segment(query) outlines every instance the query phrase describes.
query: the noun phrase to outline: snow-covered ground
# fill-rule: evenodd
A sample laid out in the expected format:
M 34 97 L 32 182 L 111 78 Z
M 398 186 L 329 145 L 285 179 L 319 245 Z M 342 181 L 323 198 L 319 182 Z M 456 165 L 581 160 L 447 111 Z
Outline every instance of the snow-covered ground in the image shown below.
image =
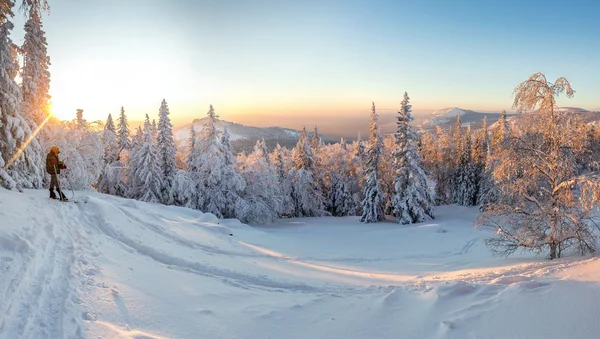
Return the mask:
M 420 225 L 402 226 L 392 223 L 361 225 L 356 218 L 309 218 L 281 220 L 276 225 L 251 227 L 234 220 L 216 220 L 213 216 L 188 209 L 150 204 L 89 192 L 76 192 L 80 204 L 63 203 L 46 199 L 47 191 L 30 191 L 20 194 L 0 189 L 0 338 L 418 338 L 600 338 L 600 261 L 595 257 L 575 257 L 550 261 L 529 254 L 508 258 L 493 258 L 483 242 L 488 233 L 472 228 L 478 210 L 453 206 L 437 208 L 438 220 Z

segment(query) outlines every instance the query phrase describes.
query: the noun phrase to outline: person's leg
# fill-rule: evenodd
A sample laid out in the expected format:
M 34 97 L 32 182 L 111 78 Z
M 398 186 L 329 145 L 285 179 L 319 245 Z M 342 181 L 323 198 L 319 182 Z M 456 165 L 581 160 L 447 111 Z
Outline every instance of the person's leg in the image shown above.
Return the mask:
M 51 174 L 50 187 L 49 189 L 50 193 L 50 198 L 55 199 L 57 198 L 54 192 L 54 188 L 58 188 L 58 182 L 57 175 L 55 174 Z

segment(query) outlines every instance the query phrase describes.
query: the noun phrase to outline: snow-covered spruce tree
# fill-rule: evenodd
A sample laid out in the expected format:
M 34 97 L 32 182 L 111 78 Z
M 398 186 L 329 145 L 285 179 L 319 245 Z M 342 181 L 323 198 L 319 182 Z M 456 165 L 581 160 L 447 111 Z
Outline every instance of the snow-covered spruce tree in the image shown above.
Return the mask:
M 123 107 L 121 107 L 120 115 L 118 120 L 117 131 L 117 135 L 118 145 L 120 150 L 130 150 L 132 145 L 131 146 L 130 133 L 127 117 L 125 111 Z
M 325 214 L 324 207 L 324 199 L 319 186 L 315 181 L 313 171 L 315 164 L 306 129 L 304 128 L 296 146 L 292 151 L 292 158 L 294 166 L 290 171 L 288 175 L 292 183 L 291 192 L 291 199 L 294 207 L 293 216 L 299 217 L 310 216 L 321 216 Z
M 508 255 L 519 249 L 547 253 L 550 259 L 562 257 L 564 251 L 572 248 L 580 253 L 593 252 L 596 248 L 596 237 L 593 228 L 598 226 L 593 213 L 600 201 L 600 180 L 594 175 L 583 173 L 577 165 L 578 159 L 585 151 L 585 131 L 582 123 L 577 116 L 558 110 L 554 98 L 563 93 L 570 97 L 575 94 L 566 78 L 559 78 L 554 83 L 548 82 L 543 74 L 536 73 L 515 88 L 514 106 L 520 112 L 538 109 L 537 113 L 522 116 L 523 122 L 518 133 L 512 133 L 509 142 L 510 146 L 494 150 L 492 157 L 500 162 L 492 171 L 502 195 L 499 200 L 491 204 L 478 220 L 478 225 L 498 231 L 495 236 L 487 240 L 487 245 L 497 254 Z
M 283 217 L 289 217 L 293 215 L 294 207 L 291 194 L 292 190 L 292 183 L 289 177 L 285 162 L 285 151 L 278 143 L 271 155 L 271 162 L 274 168 L 274 172 L 279 187 L 281 198 L 280 209 L 278 212 L 278 216 Z
M 47 53 L 47 42 L 42 26 L 40 11 L 32 6 L 29 11 L 29 18 L 25 25 L 25 35 L 23 45 L 21 49 L 23 56 L 23 68 L 21 73 L 22 81 L 21 87 L 23 94 L 23 106 L 25 114 L 38 126 L 44 126 L 50 113 L 49 106 L 50 95 L 48 94 L 50 86 L 50 71 L 49 73 L 50 59 Z M 44 134 L 44 130 L 42 127 L 40 133 Z
M 239 197 L 239 192 L 244 189 L 245 183 L 239 174 L 234 170 L 235 159 L 232 153 L 228 132 L 224 130 L 223 134 L 216 128 L 217 116 L 211 104 L 202 131 L 196 143 L 196 147 L 199 155 L 195 160 L 193 166 L 196 170 L 193 174 L 192 180 L 197 183 L 198 203 L 198 208 L 206 213 L 211 213 L 220 218 L 230 218 L 235 217 L 235 207 Z
M 364 165 L 366 161 L 365 148 L 359 133 L 357 140 L 352 143 L 352 147 L 348 156 L 353 180 L 350 183 L 350 189 L 356 210 L 354 215 L 362 215 L 362 210 L 363 190 L 365 179 Z
M 14 61 L 11 55 L 11 47 L 12 43 L 9 37 L 9 33 L 13 26 L 9 19 L 12 15 L 13 1 L 3 0 L 0 7 L 0 159 L 0 186 L 10 189 L 35 188 L 41 187 L 43 174 L 42 169 L 41 148 L 36 138 L 30 138 L 33 134 L 30 124 L 22 114 L 22 93 L 14 79 Z
M 500 144 L 506 141 L 509 137 L 510 130 L 506 116 L 506 112 L 507 111 L 503 110 L 500 117 L 495 126 L 493 131 L 492 138 L 491 146 L 492 152 L 495 148 L 500 147 Z
M 475 165 L 472 158 L 471 133 L 471 128 L 469 124 L 463 137 L 463 141 L 460 143 L 461 147 L 459 157 L 459 163 L 456 172 L 455 195 L 457 204 L 463 206 L 476 206 L 477 190 L 477 174 Z
M 429 190 L 426 176 L 421 166 L 421 158 L 417 148 L 418 146 L 418 138 L 410 124 L 413 119 L 411 115 L 411 107 L 407 93 L 405 92 L 397 118 L 397 130 L 395 134 L 395 148 L 392 155 L 393 159 L 395 195 L 392 200 L 393 213 L 396 217 L 398 223 L 405 224 L 416 223 L 426 221 L 434 218 L 434 202 Z
M 327 181 L 328 185 L 327 206 L 328 211 L 334 216 L 344 216 L 355 215 L 356 211 L 355 203 L 351 192 L 352 170 L 348 157 L 348 151 L 343 137 L 339 144 L 329 145 L 325 153 L 330 154 L 328 170 L 329 176 Z
M 456 157 L 453 142 L 451 142 L 449 134 L 439 126 L 436 126 L 436 147 L 438 151 L 438 164 L 436 173 L 433 174 L 436 182 L 435 191 L 435 199 L 437 205 L 447 205 L 453 203 L 454 181 L 454 177 Z
M 144 132 L 139 125 L 135 130 L 136 132 L 135 136 L 130 140 L 126 140 L 129 144 L 130 149 L 129 150 L 127 159 L 125 161 L 126 166 L 125 169 L 125 174 L 127 191 L 126 195 L 128 198 L 139 199 L 138 189 L 141 185 L 139 178 L 136 173 L 138 165 L 138 158 L 137 154 L 140 150 L 144 140 Z
M 458 176 L 460 175 L 459 170 L 460 162 L 461 158 L 460 158 L 463 148 L 463 144 L 464 140 L 462 130 L 462 126 L 460 114 L 458 114 L 455 125 L 451 144 L 452 150 L 452 160 L 448 164 L 448 168 L 452 174 L 451 178 L 452 184 L 452 202 L 457 204 L 460 199 L 458 189 L 459 191 L 459 187 Z
M 97 190 L 102 193 L 123 196 L 125 193 L 125 188 L 121 178 L 122 168 L 119 158 L 119 151 L 116 130 L 111 114 L 109 114 L 103 131 L 102 138 L 104 149 L 104 163 L 102 171 L 98 179 L 97 186 Z
M 189 172 L 195 172 L 197 169 L 194 168 L 195 158 L 196 160 L 199 155 L 198 156 L 197 140 L 196 133 L 194 128 L 194 124 L 192 123 L 190 130 L 190 136 L 188 140 L 188 144 L 189 152 L 186 161 L 187 168 Z
M 264 140 L 258 140 L 252 153 L 247 156 L 242 175 L 246 184 L 245 188 L 241 193 L 242 198 L 236 206 L 235 214 L 237 218 L 246 223 L 260 224 L 271 223 L 278 217 L 281 210 L 281 192 L 276 174 L 269 164 L 268 156 L 265 152 Z
M 151 134 L 153 139 L 155 143 L 157 142 L 158 134 L 158 129 L 157 124 L 155 119 L 152 120 L 151 129 Z
M 134 195 L 141 201 L 159 203 L 162 201 L 161 196 L 161 172 L 154 141 L 152 137 L 152 126 L 147 113 L 144 125 L 144 129 L 143 140 L 136 150 L 135 156 L 132 160 L 132 165 L 135 165 L 134 175 L 137 179 L 136 181 L 139 186 L 133 188 Z
M 390 135 L 383 137 L 383 147 L 382 160 L 380 163 L 380 179 L 381 187 L 384 197 L 384 215 L 393 215 L 393 208 L 392 201 L 395 194 L 394 181 L 395 172 L 394 174 L 393 154 L 395 147 L 395 136 Z
M 373 223 L 384 220 L 383 206 L 384 198 L 380 183 L 380 165 L 383 148 L 383 144 L 378 124 L 378 116 L 373 102 L 372 107 L 370 125 L 370 137 L 367 152 L 367 160 L 365 166 L 366 181 L 364 186 L 362 206 L 362 215 L 360 221 L 367 223 Z
M 494 170 L 502 160 L 497 157 L 490 157 L 490 155 L 497 151 L 501 152 L 503 148 L 511 147 L 510 140 L 511 130 L 506 118 L 506 112 L 502 111 L 501 115 L 494 128 L 492 135 L 492 141 L 488 140 L 488 155 L 486 159 L 485 169 L 479 184 L 478 203 L 482 211 L 485 211 L 489 205 L 497 201 L 501 195 L 500 188 L 496 185 L 493 173 Z
M 163 204 L 169 205 L 174 203 L 175 192 L 174 191 L 174 181 L 177 170 L 176 165 L 176 147 L 173 135 L 172 126 L 169 116 L 170 112 L 166 100 L 163 99 L 159 112 L 159 117 L 157 141 L 157 145 L 158 149 L 157 153 L 158 157 L 158 163 L 161 174 L 161 200 Z

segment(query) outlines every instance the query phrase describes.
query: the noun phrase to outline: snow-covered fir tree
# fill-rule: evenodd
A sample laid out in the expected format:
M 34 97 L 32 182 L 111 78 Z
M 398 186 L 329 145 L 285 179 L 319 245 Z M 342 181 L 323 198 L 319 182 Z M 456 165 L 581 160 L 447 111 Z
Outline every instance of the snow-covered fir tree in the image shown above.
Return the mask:
M 187 168 L 189 172 L 195 172 L 196 170 L 194 167 L 195 159 L 199 158 L 197 143 L 196 131 L 195 130 L 193 122 L 191 125 L 190 132 L 190 136 L 188 140 L 188 156 L 186 162 Z
M 123 107 L 121 107 L 120 114 L 118 121 L 117 130 L 117 135 L 118 145 L 120 150 L 130 150 L 132 145 L 131 145 L 129 125 L 128 124 L 128 120 Z
M 21 86 L 23 94 L 23 106 L 25 115 L 31 119 L 38 126 L 44 126 L 50 114 L 49 105 L 50 71 L 49 73 L 50 59 L 47 52 L 47 41 L 42 26 L 40 11 L 32 6 L 29 11 L 29 18 L 25 25 L 25 33 L 23 45 L 21 49 L 23 56 L 23 68 L 21 73 L 22 81 Z M 45 129 L 42 128 L 40 133 L 44 134 Z
M 104 163 L 102 171 L 98 179 L 97 186 L 97 191 L 104 193 L 121 196 L 124 196 L 125 192 L 126 191 L 121 177 L 122 173 L 122 168 L 119 156 L 119 150 L 115 126 L 111 114 L 109 114 L 103 130 L 102 139 L 104 147 Z
M 503 110 L 499 119 L 495 125 L 493 132 L 492 137 L 491 149 L 493 150 L 498 147 L 500 147 L 499 145 L 507 140 L 509 136 L 510 130 L 506 116 L 506 112 L 507 111 Z
M 271 162 L 274 168 L 274 173 L 279 187 L 281 198 L 279 216 L 289 217 L 293 215 L 295 207 L 292 200 L 292 183 L 288 175 L 288 170 L 286 169 L 285 158 L 285 151 L 278 143 L 271 155 Z
M 294 207 L 293 212 L 293 216 L 299 217 L 308 216 L 320 216 L 324 214 L 324 199 L 320 187 L 315 180 L 313 172 L 315 164 L 308 135 L 304 127 L 298 142 L 292 152 L 293 167 L 290 171 L 288 175 L 291 181 L 291 199 Z
M 15 72 L 14 68 L 15 64 L 11 55 L 11 48 L 12 42 L 8 36 L 14 25 L 9 20 L 12 15 L 12 1 L 3 0 L 0 9 L 0 142 L 0 186 L 10 189 L 35 188 L 41 188 L 43 174 L 42 169 L 41 148 L 36 138 L 32 137 L 33 133 L 30 124 L 22 113 L 22 93 L 14 78 Z
M 174 203 L 175 192 L 174 191 L 174 181 L 177 170 L 176 165 L 176 153 L 177 151 L 173 135 L 172 126 L 169 116 L 170 112 L 166 100 L 163 99 L 159 112 L 159 117 L 157 141 L 157 145 L 158 149 L 157 153 L 159 166 L 161 174 L 161 202 L 169 205 Z
M 395 194 L 392 200 L 393 212 L 398 223 L 407 224 L 422 222 L 434 218 L 434 201 L 428 188 L 426 175 L 421 167 L 421 159 L 418 149 L 418 137 L 410 124 L 412 120 L 410 100 L 407 93 L 405 92 L 397 118 L 397 130 L 395 134 L 395 148 L 393 154 L 394 184 Z
M 367 152 L 367 160 L 365 166 L 366 181 L 364 187 L 362 206 L 362 215 L 360 221 L 367 223 L 373 223 L 384 220 L 385 216 L 383 211 L 384 197 L 380 183 L 380 164 L 383 151 L 383 144 L 378 124 L 378 117 L 374 102 L 372 105 L 370 125 L 370 137 Z
M 211 213 L 219 217 L 235 217 L 234 207 L 239 197 L 239 192 L 244 189 L 245 184 L 242 178 L 234 169 L 235 159 L 232 153 L 228 132 L 221 133 L 216 127 L 217 115 L 212 105 L 211 105 L 204 121 L 203 128 L 195 145 L 194 153 L 198 156 L 192 160 L 192 181 L 197 184 L 197 200 L 196 207 L 206 213 Z
M 455 201 L 458 205 L 465 206 L 472 206 L 476 205 L 477 195 L 477 170 L 472 158 L 471 126 L 469 125 L 463 138 L 463 140 L 460 144 L 459 163 L 456 170 L 455 181 Z
M 327 210 L 334 216 L 347 216 L 356 214 L 356 209 L 355 202 L 352 195 L 351 187 L 353 178 L 351 165 L 349 161 L 347 148 L 343 137 L 339 144 L 332 145 L 328 145 L 327 153 L 331 155 L 329 158 L 328 171 L 329 175 L 327 191 Z
M 245 181 L 246 185 L 241 194 L 242 198 L 237 202 L 235 214 L 241 221 L 249 223 L 259 223 L 261 224 L 273 222 L 279 215 L 282 210 L 282 199 L 281 192 L 277 176 L 270 164 L 269 158 L 265 148 L 264 140 L 258 140 L 252 153 L 246 158 L 242 175 Z
M 155 143 L 152 137 L 152 126 L 147 113 L 144 125 L 143 139 L 141 144 L 137 145 L 135 154 L 131 161 L 131 165 L 135 166 L 134 174 L 137 186 L 133 188 L 133 196 L 142 201 L 158 203 L 162 202 L 161 193 L 161 171 L 159 165 Z

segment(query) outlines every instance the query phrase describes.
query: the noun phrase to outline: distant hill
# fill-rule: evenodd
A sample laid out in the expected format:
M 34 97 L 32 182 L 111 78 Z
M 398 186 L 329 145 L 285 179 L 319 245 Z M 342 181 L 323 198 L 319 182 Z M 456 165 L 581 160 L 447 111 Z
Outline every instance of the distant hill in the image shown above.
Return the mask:
M 248 153 L 252 151 L 257 140 L 264 139 L 267 146 L 270 151 L 275 147 L 277 143 L 288 148 L 294 147 L 299 139 L 301 131 L 287 128 L 277 127 L 255 127 L 222 120 L 217 120 L 216 128 L 222 131 L 226 127 L 230 135 L 232 147 L 236 153 L 244 151 Z M 196 133 L 202 131 L 205 118 L 200 119 L 196 119 L 190 124 L 174 127 L 174 137 L 178 148 L 183 150 L 187 148 L 192 124 Z M 325 143 L 337 142 L 332 139 L 322 135 L 321 137 Z M 313 135 L 310 131 L 308 135 Z
M 463 126 L 471 125 L 472 128 L 476 129 L 481 128 L 484 117 L 487 117 L 488 126 L 491 127 L 496 123 L 500 116 L 500 112 L 479 112 L 455 107 L 451 107 L 435 111 L 428 115 L 421 117 L 415 121 L 415 125 L 419 126 L 426 130 L 431 130 L 438 126 L 446 129 L 454 126 L 457 115 L 461 115 L 461 122 Z M 574 107 L 561 107 L 559 110 L 579 115 L 584 121 L 588 123 L 596 121 L 600 121 L 600 111 L 590 111 L 582 108 Z M 515 124 L 517 115 L 513 112 L 507 112 L 508 120 Z M 529 114 L 535 114 L 536 112 L 526 113 Z
M 487 118 L 488 126 L 492 124 L 498 120 L 501 114 L 500 112 L 478 112 L 471 110 L 455 107 L 451 107 L 435 111 L 429 115 L 421 118 L 420 121 L 416 121 L 416 125 L 417 125 L 427 130 L 433 129 L 437 126 L 444 128 L 452 127 L 455 124 L 456 118 L 460 113 L 461 121 L 463 126 L 471 125 L 472 128 L 476 129 L 481 127 L 484 117 Z M 509 117 L 515 114 L 507 112 Z

